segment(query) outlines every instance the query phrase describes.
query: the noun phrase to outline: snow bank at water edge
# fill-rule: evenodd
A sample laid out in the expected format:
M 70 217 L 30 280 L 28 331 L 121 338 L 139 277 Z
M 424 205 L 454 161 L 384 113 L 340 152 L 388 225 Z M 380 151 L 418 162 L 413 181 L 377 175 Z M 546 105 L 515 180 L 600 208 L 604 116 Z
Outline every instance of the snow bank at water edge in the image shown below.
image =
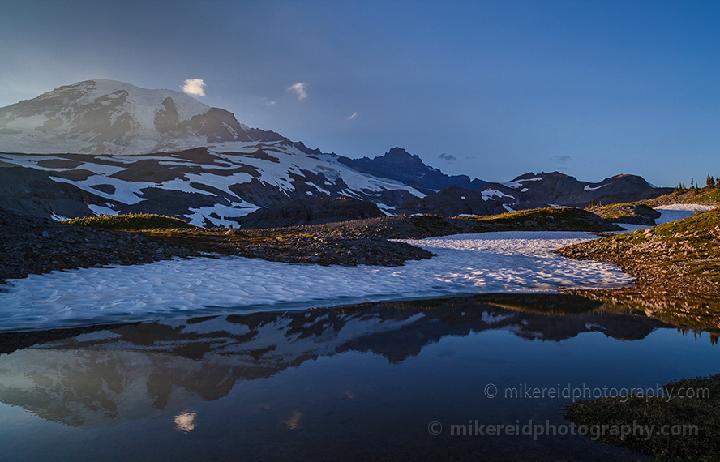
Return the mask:
M 662 216 L 655 220 L 658 225 L 673 221 L 687 218 L 698 213 L 705 212 L 714 209 L 715 207 L 710 205 L 696 204 L 671 204 L 660 206 L 655 208 Z
M 672 204 L 653 208 L 662 215 L 655 220 L 657 226 L 659 225 L 678 220 L 684 219 L 699 213 L 711 210 L 715 208 L 714 206 L 699 204 Z M 648 229 L 654 226 L 642 225 L 637 225 L 621 223 L 614 223 L 625 230 L 619 232 L 632 232 L 638 230 Z
M 365 301 L 437 296 L 461 293 L 494 292 L 551 292 L 563 287 L 594 288 L 613 288 L 631 284 L 632 278 L 614 266 L 598 262 L 572 260 L 553 253 L 555 249 L 596 237 L 589 233 L 555 232 L 505 232 L 501 233 L 470 234 L 406 241 L 429 250 L 436 255 L 431 260 L 411 261 L 402 267 L 383 267 L 369 266 L 347 267 L 281 263 L 237 257 L 173 260 L 141 265 L 83 269 L 32 276 L 1 286 L 6 292 L 0 294 L 1 330 L 148 319 L 176 315 L 247 309 L 285 308 L 290 303 L 297 306 L 332 305 Z

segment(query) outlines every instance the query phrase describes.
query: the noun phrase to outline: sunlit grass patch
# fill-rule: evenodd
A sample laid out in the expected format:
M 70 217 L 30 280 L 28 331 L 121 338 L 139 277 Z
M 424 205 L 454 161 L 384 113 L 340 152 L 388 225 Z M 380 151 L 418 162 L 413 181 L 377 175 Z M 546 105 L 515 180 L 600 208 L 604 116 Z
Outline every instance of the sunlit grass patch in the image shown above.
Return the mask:
M 155 214 L 124 214 L 120 215 L 106 215 L 75 218 L 62 222 L 66 224 L 103 229 L 136 231 L 178 229 L 190 229 L 195 227 L 178 218 Z

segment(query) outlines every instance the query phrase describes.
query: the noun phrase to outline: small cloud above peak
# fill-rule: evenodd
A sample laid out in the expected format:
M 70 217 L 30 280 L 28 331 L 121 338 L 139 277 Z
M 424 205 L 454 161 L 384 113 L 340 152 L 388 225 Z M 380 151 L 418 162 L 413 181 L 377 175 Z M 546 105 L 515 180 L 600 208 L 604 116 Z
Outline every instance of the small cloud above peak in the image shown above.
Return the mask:
M 441 153 L 438 157 L 443 160 L 451 162 L 457 160 L 456 156 L 453 156 L 455 155 L 445 153 Z
M 552 156 L 552 160 L 556 163 L 556 167 L 559 171 L 563 171 L 567 170 L 568 164 L 573 161 L 573 157 L 570 155 L 556 155 Z
M 199 79 L 185 79 L 182 87 L 182 91 L 186 94 L 193 96 L 205 96 L 205 91 L 206 85 L 203 79 Z
M 354 112 L 347 117 L 346 116 L 346 120 L 352 120 L 356 119 L 359 115 L 359 113 L 358 112 Z
M 307 83 L 303 82 L 296 82 L 287 88 L 287 91 L 294 93 L 299 101 L 301 101 L 307 98 Z
M 568 155 L 555 155 L 557 156 L 553 156 L 553 160 L 557 162 L 564 163 L 566 163 L 572 161 L 572 156 Z

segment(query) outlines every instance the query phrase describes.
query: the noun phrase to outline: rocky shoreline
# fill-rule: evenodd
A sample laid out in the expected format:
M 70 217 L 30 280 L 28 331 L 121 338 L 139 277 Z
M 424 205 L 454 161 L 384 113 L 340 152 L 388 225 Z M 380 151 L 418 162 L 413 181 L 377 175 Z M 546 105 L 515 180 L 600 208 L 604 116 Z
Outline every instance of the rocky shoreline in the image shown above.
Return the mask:
M 720 211 L 716 209 L 680 221 L 668 223 L 654 228 L 621 235 L 611 236 L 570 246 L 559 250 L 560 254 L 569 258 L 604 261 L 615 264 L 637 279 L 635 286 L 627 289 L 591 291 L 576 291 L 593 298 L 623 304 L 640 306 L 651 312 L 692 326 L 720 328 L 720 250 L 717 243 L 720 239 Z
M 51 271 L 93 266 L 101 266 L 114 264 L 123 265 L 146 263 L 177 257 L 188 257 L 198 255 L 196 251 L 155 240 L 137 233 L 123 233 L 72 226 L 66 226 L 51 220 L 20 216 L 3 210 L 0 214 L 0 232 L 3 238 L 0 242 L 0 281 L 27 277 L 31 274 L 43 274 Z
M 106 230 L 89 227 L 68 225 L 49 220 L 23 216 L 0 210 L 0 231 L 4 239 L 0 243 L 0 282 L 11 279 L 25 278 L 31 274 L 42 274 L 54 271 L 96 266 L 141 264 L 176 258 L 221 255 L 235 255 L 281 262 L 350 265 L 364 264 L 390 266 L 401 266 L 406 260 L 431 258 L 430 252 L 401 242 L 393 242 L 376 236 L 366 237 L 353 233 L 292 228 L 275 230 L 237 231 L 193 229 L 161 230 L 151 232 Z

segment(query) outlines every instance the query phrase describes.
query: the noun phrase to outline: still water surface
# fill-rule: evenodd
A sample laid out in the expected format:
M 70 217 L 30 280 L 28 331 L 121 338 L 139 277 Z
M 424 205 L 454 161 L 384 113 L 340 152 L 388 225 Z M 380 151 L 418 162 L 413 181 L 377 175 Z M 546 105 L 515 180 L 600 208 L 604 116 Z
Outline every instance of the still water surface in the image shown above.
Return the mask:
M 601 387 L 657 387 L 671 380 L 717 373 L 720 356 L 711 334 L 686 332 L 648 317 L 624 313 L 581 298 L 558 295 L 485 295 L 409 302 L 388 302 L 347 307 L 221 315 L 210 317 L 25 334 L 0 334 L 0 460 L 26 461 L 53 460 L 91 461 L 106 460 L 420 460 L 446 458 L 458 460 L 638 460 L 638 454 L 578 436 L 450 436 L 450 426 L 478 421 L 480 425 L 519 424 L 567 425 L 562 413 L 570 399 L 503 397 L 509 387 L 565 390 Z

